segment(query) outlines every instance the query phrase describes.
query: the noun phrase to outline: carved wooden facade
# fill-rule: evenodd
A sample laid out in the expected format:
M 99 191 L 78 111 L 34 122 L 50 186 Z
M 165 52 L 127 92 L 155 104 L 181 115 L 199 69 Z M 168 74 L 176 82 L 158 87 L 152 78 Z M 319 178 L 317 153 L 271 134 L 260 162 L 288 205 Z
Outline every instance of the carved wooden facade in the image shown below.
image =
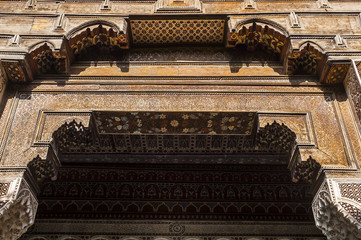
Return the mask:
M 48 240 L 53 239 L 128 240 L 271 240 L 310 239 L 352 240 L 361 238 L 361 176 L 359 167 L 361 163 L 360 125 L 361 117 L 361 4 L 356 1 L 276 1 L 161 0 L 139 1 L 5 1 L 0 1 L 0 224 L 0 239 Z

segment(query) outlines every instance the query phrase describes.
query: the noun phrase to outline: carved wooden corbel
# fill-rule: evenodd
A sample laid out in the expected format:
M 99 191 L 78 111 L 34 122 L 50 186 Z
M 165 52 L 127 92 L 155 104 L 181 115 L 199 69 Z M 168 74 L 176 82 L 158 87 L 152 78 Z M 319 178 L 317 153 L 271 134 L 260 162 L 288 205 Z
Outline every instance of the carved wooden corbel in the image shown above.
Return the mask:
M 314 198 L 312 206 L 314 216 L 316 225 L 321 230 L 328 240 L 339 240 L 343 239 L 352 240 L 356 240 L 361 238 L 361 183 L 360 179 L 326 179 L 322 184 Z
M 38 155 L 31 161 L 27 165 L 32 175 L 38 182 L 42 182 L 46 179 L 49 179 L 54 180 L 57 178 L 58 170 L 61 165 L 56 153 L 54 151 L 52 146 L 50 146 L 48 152 L 47 156 L 44 160 Z
M 290 162 L 289 167 L 291 169 L 292 181 L 295 182 L 302 182 L 311 183 L 315 182 L 316 179 L 319 171 L 321 169 L 321 165 L 314 159 L 313 159 L 311 155 L 307 155 L 307 153 L 304 153 L 297 147 L 292 158 Z
M 260 128 L 257 134 L 256 139 L 256 147 L 255 145 L 256 150 L 265 149 L 272 151 L 279 152 L 286 152 L 291 154 L 296 142 L 296 134 L 285 125 L 284 124 L 280 124 L 275 121 L 271 124 L 267 123 L 265 127 Z

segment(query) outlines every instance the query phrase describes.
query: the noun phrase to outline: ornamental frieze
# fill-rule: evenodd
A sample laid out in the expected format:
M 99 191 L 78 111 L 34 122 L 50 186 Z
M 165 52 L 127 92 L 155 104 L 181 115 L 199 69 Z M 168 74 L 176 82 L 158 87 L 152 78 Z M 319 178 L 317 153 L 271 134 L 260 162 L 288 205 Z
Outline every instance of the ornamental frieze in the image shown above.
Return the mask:
M 53 135 L 54 147 L 62 154 L 93 153 L 114 153 L 123 154 L 127 153 L 150 154 L 173 154 L 177 153 L 190 154 L 213 153 L 220 154 L 224 153 L 233 154 L 279 154 L 285 158 L 289 157 L 295 146 L 296 134 L 283 124 L 274 123 L 258 128 L 258 121 L 256 112 L 146 112 L 110 112 L 92 111 L 90 126 L 86 128 L 82 123 L 72 122 L 63 124 Z

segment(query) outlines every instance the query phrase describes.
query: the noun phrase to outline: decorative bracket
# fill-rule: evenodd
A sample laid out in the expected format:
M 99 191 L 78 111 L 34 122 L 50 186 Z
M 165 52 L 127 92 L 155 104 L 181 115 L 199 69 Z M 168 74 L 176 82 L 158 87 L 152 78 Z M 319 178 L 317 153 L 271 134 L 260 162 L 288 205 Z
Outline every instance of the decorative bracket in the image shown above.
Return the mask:
M 344 38 L 341 38 L 343 37 L 339 34 L 337 34 L 338 35 L 335 35 L 334 39 L 336 49 L 337 48 L 341 48 L 339 47 L 343 48 L 341 47 L 346 47 L 346 44 Z
M 111 8 L 111 4 L 110 0 L 104 0 L 101 7 L 101 10 L 110 10 Z
M 56 29 L 54 30 L 63 30 L 64 28 L 65 19 L 65 15 L 66 14 L 62 13 L 58 16 L 56 23 Z
M 200 1 L 198 0 L 158 0 L 155 4 L 154 8 L 154 12 L 170 13 L 175 12 L 202 12 L 202 6 Z
M 319 8 L 330 8 L 331 7 L 329 1 L 327 0 L 318 0 L 318 4 Z
M 318 176 L 319 170 L 321 169 L 321 165 L 314 159 L 312 157 L 309 153 L 308 149 L 304 149 L 297 146 L 292 157 L 288 167 L 291 171 L 292 178 L 293 182 L 299 182 L 314 183 L 316 180 Z
M 42 182 L 46 179 L 56 180 L 58 172 L 58 170 L 61 165 L 56 153 L 54 152 L 52 144 L 48 151 L 47 158 L 43 159 L 38 155 L 31 161 L 27 165 L 30 171 L 33 176 L 38 182 Z
M 300 23 L 299 18 L 296 14 L 295 12 L 291 12 L 289 16 L 290 22 L 291 27 L 294 28 L 301 28 L 301 24 Z
M 10 46 L 18 47 L 20 45 L 20 41 L 21 37 L 17 34 L 15 35 L 11 38 L 11 39 L 9 43 L 9 47 Z
M 254 9 L 256 8 L 256 4 L 254 0 L 244 0 L 243 4 L 243 8 L 246 9 Z
M 17 239 L 28 230 L 28 229 L 34 222 L 38 203 L 34 193 L 31 189 L 27 181 L 23 177 L 19 177 L 8 181 L 2 179 L 2 182 L 0 184 L 0 223 L 1 221 L 0 230 L 0 239 L 6 239 L 13 240 Z
M 313 212 L 316 224 L 317 227 L 322 230 L 323 234 L 325 234 L 328 240 L 338 240 L 342 239 L 353 240 L 361 239 L 361 183 L 360 179 L 326 179 L 322 184 L 314 198 L 312 205 Z
M 26 4 L 26 7 L 24 8 L 29 9 L 35 9 L 37 2 L 36 0 L 28 0 Z

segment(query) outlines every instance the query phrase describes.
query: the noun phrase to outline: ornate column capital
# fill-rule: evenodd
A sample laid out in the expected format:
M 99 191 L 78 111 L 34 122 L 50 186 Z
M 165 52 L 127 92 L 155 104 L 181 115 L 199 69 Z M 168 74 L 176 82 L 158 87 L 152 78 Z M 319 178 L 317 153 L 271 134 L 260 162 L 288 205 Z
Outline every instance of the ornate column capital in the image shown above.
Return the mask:
M 316 225 L 329 240 L 338 240 L 342 239 L 353 240 L 361 239 L 361 179 L 357 178 L 351 179 L 325 179 L 322 183 L 313 200 L 312 207 Z
M 34 223 L 38 202 L 33 191 L 27 181 L 22 177 L 18 177 L 11 179 L 1 179 L 0 186 L 0 220 L 1 224 L 0 227 L 0 239 L 6 239 L 13 240 L 17 239 L 28 230 L 29 227 Z

